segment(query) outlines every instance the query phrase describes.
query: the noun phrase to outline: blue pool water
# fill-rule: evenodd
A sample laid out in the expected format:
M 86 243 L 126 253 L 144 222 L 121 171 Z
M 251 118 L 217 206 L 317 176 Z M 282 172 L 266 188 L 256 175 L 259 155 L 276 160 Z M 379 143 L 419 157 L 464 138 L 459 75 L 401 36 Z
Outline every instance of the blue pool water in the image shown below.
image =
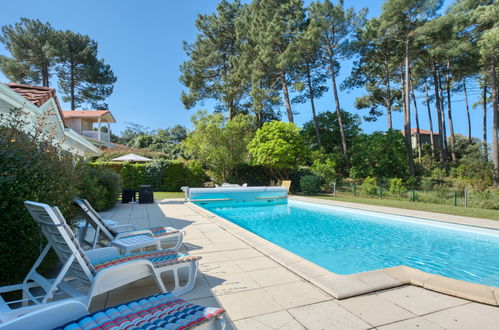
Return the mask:
M 434 221 L 405 217 L 401 217 L 380 213 L 360 211 L 312 203 L 291 200 L 287 203 L 204 203 L 200 206 L 284 248 L 335 273 L 342 274 L 349 274 L 401 265 L 409 266 L 431 273 L 482 284 L 499 287 L 499 235 L 497 231 L 479 229 L 467 226 L 449 225 Z

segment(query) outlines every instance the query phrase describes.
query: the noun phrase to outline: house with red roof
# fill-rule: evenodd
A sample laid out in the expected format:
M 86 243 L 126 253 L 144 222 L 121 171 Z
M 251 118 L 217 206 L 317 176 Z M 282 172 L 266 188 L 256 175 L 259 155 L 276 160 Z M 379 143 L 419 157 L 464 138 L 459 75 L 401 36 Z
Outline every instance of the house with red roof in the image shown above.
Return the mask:
M 95 143 L 69 126 L 68 122 L 64 116 L 54 88 L 21 84 L 11 83 L 4 84 L 0 83 L 0 113 L 9 113 L 12 109 L 21 108 L 27 114 L 28 126 L 24 129 L 31 130 L 35 130 L 40 125 L 40 121 L 43 120 L 44 128 L 54 134 L 55 140 L 60 144 L 62 148 L 74 154 L 86 157 L 100 154 L 101 150 L 99 144 Z
M 111 141 L 111 129 L 110 124 L 117 122 L 109 110 L 74 110 L 72 111 L 62 111 L 62 116 L 68 127 L 72 129 L 95 145 L 102 148 L 111 148 L 116 146 Z
M 438 132 L 432 132 L 427 130 L 421 129 L 420 130 L 420 140 L 422 145 L 427 144 L 431 144 L 431 140 L 433 135 L 433 139 L 434 145 L 438 147 L 440 137 Z M 412 127 L 411 132 L 411 138 L 412 144 L 413 146 L 417 146 L 417 139 L 416 137 L 417 133 L 417 129 Z M 405 136 L 405 131 L 401 129 L 401 133 Z

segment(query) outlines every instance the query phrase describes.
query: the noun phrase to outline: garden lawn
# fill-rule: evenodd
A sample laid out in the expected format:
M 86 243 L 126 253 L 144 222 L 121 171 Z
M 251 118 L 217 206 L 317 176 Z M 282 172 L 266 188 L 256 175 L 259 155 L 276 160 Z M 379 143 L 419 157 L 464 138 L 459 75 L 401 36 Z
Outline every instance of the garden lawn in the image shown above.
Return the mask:
M 307 196 L 310 197 L 348 202 L 365 204 L 400 208 L 423 211 L 448 214 L 462 216 L 499 220 L 499 211 L 497 210 L 474 208 L 468 208 L 457 206 L 431 203 L 413 202 L 409 201 L 393 200 L 371 198 L 359 197 L 347 197 L 341 196 L 333 197 L 330 195 L 324 194 L 320 195 Z
M 184 198 L 184 192 L 154 192 L 154 198 L 157 199 L 161 199 L 178 198 Z

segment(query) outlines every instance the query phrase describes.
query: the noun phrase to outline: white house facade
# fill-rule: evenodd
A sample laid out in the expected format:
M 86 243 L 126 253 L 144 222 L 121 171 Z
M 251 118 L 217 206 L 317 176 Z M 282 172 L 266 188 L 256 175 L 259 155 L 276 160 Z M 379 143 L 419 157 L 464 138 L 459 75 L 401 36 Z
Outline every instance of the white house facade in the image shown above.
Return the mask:
M 9 113 L 12 109 L 19 108 L 26 112 L 28 123 L 27 130 L 35 130 L 40 124 L 42 118 L 46 130 L 53 132 L 55 139 L 62 148 L 76 155 L 87 157 L 101 154 L 100 149 L 90 141 L 69 127 L 64 119 L 61 108 L 56 95 L 55 89 L 46 87 L 25 85 L 21 84 L 0 84 L 0 113 Z

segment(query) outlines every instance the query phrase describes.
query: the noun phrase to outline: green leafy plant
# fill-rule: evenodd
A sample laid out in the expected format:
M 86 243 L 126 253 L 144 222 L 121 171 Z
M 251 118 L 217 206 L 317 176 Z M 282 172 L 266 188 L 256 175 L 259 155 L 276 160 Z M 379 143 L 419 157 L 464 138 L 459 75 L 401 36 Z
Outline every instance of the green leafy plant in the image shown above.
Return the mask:
M 367 195 L 376 195 L 377 193 L 377 188 L 376 179 L 372 177 L 366 177 L 363 181 L 361 188 L 362 192 Z
M 321 185 L 323 181 L 322 180 L 319 176 L 315 175 L 305 175 L 307 176 L 303 176 L 300 180 L 300 184 L 302 192 L 306 195 L 311 195 L 315 193 L 320 192 Z
M 20 109 L 14 109 L 9 114 L 0 116 L 0 211 L 1 218 L 0 225 L 0 250 L 5 252 L 0 254 L 0 286 L 18 283 L 24 278 L 39 254 L 40 236 L 37 226 L 22 202 L 27 200 L 46 203 L 58 207 L 69 222 L 76 213 L 72 206 L 73 198 L 78 195 L 79 172 L 71 155 L 62 151 L 54 138 L 55 134 L 46 123 L 46 116 L 52 115 L 50 112 L 40 118 L 36 129 L 28 128 L 27 114 Z
M 400 195 L 404 194 L 407 190 L 404 184 L 403 185 L 403 180 L 399 178 L 392 178 L 390 181 L 390 193 L 394 195 Z
M 111 170 L 103 167 L 97 167 L 82 163 L 81 168 L 78 188 L 80 192 L 79 196 L 88 200 L 97 211 L 102 211 L 115 206 L 119 195 L 122 189 L 122 180 L 120 176 Z
M 272 121 L 264 124 L 262 128 L 258 129 L 255 136 L 248 146 L 248 149 L 251 155 L 252 164 L 264 166 L 276 180 L 287 179 L 289 170 L 296 169 L 299 165 L 303 164 L 308 157 L 309 153 L 309 149 L 304 144 L 304 140 L 300 133 L 300 129 L 292 123 L 286 123 L 278 121 Z

